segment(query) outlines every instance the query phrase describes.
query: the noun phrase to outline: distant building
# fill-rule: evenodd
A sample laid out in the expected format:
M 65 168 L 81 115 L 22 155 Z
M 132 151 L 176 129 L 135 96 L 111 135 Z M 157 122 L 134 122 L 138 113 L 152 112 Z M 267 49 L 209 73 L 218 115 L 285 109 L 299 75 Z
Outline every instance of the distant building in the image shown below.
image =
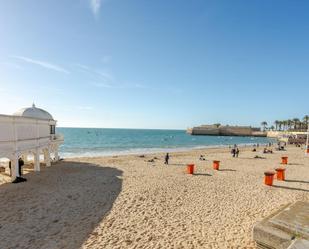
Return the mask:
M 12 115 L 0 115 L 0 158 L 8 158 L 11 162 L 11 173 L 12 180 L 19 176 L 18 167 L 18 160 L 20 157 L 27 161 L 28 155 L 32 155 L 34 159 L 34 171 L 40 171 L 40 155 L 44 155 L 44 161 L 47 166 L 51 166 L 51 160 L 55 161 L 59 160 L 58 150 L 60 145 L 64 142 L 63 136 L 56 134 L 56 125 L 57 121 L 53 119 L 52 115 L 46 111 L 38 108 L 33 103 L 32 107 L 20 109 Z M 52 155 L 54 159 L 50 159 Z
M 203 125 L 187 129 L 187 133 L 191 134 L 192 135 L 205 135 L 226 136 L 264 136 L 268 135 L 264 132 L 261 132 L 259 128 L 255 128 L 250 126 L 231 126 L 227 125 L 223 126 L 216 124 L 212 125 Z

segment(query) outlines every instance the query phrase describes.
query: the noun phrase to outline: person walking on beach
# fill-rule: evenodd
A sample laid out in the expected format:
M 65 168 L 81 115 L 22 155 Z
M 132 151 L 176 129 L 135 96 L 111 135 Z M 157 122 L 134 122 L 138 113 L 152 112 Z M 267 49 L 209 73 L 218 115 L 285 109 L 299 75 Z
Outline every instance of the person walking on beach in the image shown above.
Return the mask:
M 231 153 L 233 156 L 234 157 L 235 157 L 236 151 L 234 147 L 231 151 Z
M 164 164 L 168 165 L 169 161 L 169 154 L 168 152 L 165 156 L 165 163 Z
M 232 150 L 231 149 L 231 153 L 233 156 L 234 158 L 236 156 L 236 152 L 237 146 L 235 143 L 234 146 Z
M 239 154 L 240 151 L 239 151 L 238 147 L 236 147 L 235 152 L 236 157 L 238 158 Z

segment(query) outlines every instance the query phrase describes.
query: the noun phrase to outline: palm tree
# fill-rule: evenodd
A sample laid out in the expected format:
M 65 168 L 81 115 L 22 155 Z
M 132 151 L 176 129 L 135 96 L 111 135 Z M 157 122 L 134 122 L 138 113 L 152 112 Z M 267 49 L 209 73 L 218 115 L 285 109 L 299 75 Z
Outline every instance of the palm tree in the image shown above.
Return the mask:
M 283 122 L 284 121 L 279 121 L 279 124 L 278 124 L 280 132 L 282 130 Z
M 268 125 L 266 121 L 262 121 L 264 122 L 261 122 L 261 127 L 262 125 L 264 132 L 266 129 L 267 124 Z
M 294 130 L 296 130 L 298 128 L 300 120 L 298 118 L 294 118 L 293 120 L 294 124 Z
M 287 120 L 283 120 L 282 122 L 283 126 L 283 129 L 286 130 L 287 130 L 288 121 Z
M 305 126 L 305 127 L 303 128 L 308 129 L 309 119 L 309 115 L 305 115 L 303 119 Z
M 289 119 L 290 120 L 287 120 L 288 129 L 290 130 L 292 125 L 293 125 L 293 121 Z
M 305 123 L 304 122 L 303 123 L 301 119 L 299 122 L 299 129 L 301 130 L 305 127 Z
M 278 130 L 278 128 L 280 121 L 276 120 L 274 122 L 276 130 Z

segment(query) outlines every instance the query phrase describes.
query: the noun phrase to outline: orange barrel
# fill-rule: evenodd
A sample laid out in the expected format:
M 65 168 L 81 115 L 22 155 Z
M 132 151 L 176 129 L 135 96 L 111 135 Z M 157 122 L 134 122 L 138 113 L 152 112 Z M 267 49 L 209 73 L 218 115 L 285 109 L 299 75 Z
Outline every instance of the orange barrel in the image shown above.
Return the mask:
M 273 180 L 275 173 L 271 171 L 266 171 L 268 172 L 264 172 L 265 177 L 264 178 L 264 183 L 269 186 L 272 186 L 273 182 Z
M 277 181 L 278 180 L 284 181 L 285 179 L 285 168 L 277 168 L 275 169 L 277 174 L 276 173 L 277 177 Z
M 288 164 L 288 157 L 286 156 L 282 157 L 281 156 L 282 162 L 282 164 Z
M 309 154 L 309 148 L 307 148 L 307 154 Z
M 213 163 L 213 169 L 218 170 L 219 170 L 220 161 L 216 160 L 214 160 Z
M 193 174 L 194 172 L 194 164 L 188 164 L 187 167 L 187 174 Z

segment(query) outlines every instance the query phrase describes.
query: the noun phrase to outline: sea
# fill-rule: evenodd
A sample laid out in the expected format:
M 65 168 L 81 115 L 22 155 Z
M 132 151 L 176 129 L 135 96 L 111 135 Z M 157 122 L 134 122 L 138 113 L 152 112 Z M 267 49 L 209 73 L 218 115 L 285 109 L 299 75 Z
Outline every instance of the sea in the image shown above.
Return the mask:
M 231 146 L 235 144 L 239 146 L 247 146 L 255 144 L 267 144 L 270 142 L 276 142 L 272 139 L 263 137 L 218 136 L 194 136 L 187 134 L 185 130 L 169 130 L 147 129 L 123 129 L 101 128 L 57 128 L 57 133 L 64 135 L 64 142 L 59 151 L 61 158 L 81 157 L 121 155 L 132 154 L 144 154 L 158 152 L 172 152 L 196 149 L 222 147 Z

